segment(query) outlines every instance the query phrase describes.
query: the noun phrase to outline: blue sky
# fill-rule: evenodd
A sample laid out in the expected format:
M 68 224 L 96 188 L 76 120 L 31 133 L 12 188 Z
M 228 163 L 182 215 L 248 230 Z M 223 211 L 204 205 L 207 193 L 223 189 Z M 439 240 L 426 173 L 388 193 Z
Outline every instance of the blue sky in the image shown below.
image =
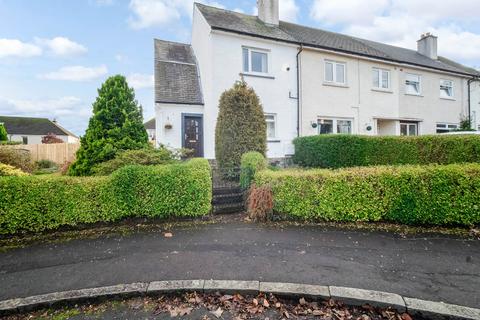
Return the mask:
M 153 37 L 190 43 L 192 0 L 0 0 L 0 115 L 39 116 L 58 119 L 60 123 L 77 134 L 83 134 L 91 114 L 91 104 L 95 100 L 97 89 L 108 76 L 119 73 L 125 75 L 136 90 L 137 98 L 144 108 L 144 116 L 146 120 L 153 116 Z M 480 0 L 458 0 L 454 2 L 433 0 L 280 0 L 281 19 L 414 49 L 420 34 L 429 31 L 439 37 L 439 53 L 470 66 L 480 67 Z M 256 0 L 203 0 L 204 3 L 250 14 L 254 13 Z

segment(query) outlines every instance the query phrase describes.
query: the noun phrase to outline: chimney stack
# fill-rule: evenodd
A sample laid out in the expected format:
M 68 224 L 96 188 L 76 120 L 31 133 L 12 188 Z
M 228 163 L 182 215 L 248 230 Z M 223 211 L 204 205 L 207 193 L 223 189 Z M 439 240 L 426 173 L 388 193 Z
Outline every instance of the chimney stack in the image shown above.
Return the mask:
M 257 0 L 258 16 L 260 20 L 267 24 L 277 26 L 279 25 L 279 0 Z
M 420 40 L 417 41 L 417 52 L 432 59 L 436 60 L 438 59 L 437 50 L 437 37 L 428 32 L 429 33 L 422 34 Z

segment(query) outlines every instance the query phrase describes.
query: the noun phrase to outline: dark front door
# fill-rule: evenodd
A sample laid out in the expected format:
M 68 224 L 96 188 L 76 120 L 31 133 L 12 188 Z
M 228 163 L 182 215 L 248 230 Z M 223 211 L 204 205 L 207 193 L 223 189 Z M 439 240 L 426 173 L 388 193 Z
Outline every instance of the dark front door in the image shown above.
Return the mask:
M 183 114 L 183 136 L 182 147 L 193 150 L 193 157 L 203 157 L 203 119 L 202 115 Z

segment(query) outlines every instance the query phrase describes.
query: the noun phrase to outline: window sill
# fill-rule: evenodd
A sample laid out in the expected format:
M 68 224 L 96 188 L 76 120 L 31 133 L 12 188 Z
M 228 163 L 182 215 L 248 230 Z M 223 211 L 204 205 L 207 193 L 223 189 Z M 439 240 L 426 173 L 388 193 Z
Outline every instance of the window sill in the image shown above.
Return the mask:
M 417 94 L 405 93 L 406 96 L 423 97 L 425 97 L 423 95 L 419 94 Z
M 376 92 L 387 93 L 391 93 L 392 95 L 393 91 L 389 89 L 388 89 L 372 88 L 371 90 Z
M 326 86 L 330 86 L 344 88 L 348 88 L 350 87 L 346 84 L 337 83 L 329 82 L 323 82 L 323 85 Z
M 275 77 L 273 76 L 271 76 L 267 74 L 263 75 L 261 74 L 245 73 L 241 73 L 239 74 L 240 76 L 253 77 L 269 79 L 275 79 Z
M 451 98 L 447 97 L 440 97 L 440 99 L 445 100 L 452 101 L 456 101 L 456 99 L 452 97 Z
M 270 139 L 272 140 L 268 139 L 267 142 L 268 143 L 279 143 L 282 141 L 278 139 Z

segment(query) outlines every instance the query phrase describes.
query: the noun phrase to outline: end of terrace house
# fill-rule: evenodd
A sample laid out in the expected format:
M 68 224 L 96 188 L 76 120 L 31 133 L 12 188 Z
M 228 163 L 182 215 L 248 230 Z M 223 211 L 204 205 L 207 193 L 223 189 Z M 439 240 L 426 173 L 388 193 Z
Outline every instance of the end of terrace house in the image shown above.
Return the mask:
M 284 158 L 295 153 L 292 141 L 295 137 L 320 134 L 412 135 L 443 133 L 459 128 L 461 118 L 470 118 L 475 129 L 480 129 L 480 89 L 477 71 L 438 55 L 437 48 L 440 43 L 436 36 L 429 33 L 423 34 L 417 42 L 417 51 L 291 23 L 279 20 L 278 0 L 257 0 L 258 16 L 244 14 L 196 3 L 193 7 L 192 41 L 190 45 L 154 39 L 156 143 L 175 148 L 191 148 L 198 157 L 214 158 L 214 135 L 220 95 L 242 77 L 254 89 L 261 99 L 267 124 L 268 158 Z

